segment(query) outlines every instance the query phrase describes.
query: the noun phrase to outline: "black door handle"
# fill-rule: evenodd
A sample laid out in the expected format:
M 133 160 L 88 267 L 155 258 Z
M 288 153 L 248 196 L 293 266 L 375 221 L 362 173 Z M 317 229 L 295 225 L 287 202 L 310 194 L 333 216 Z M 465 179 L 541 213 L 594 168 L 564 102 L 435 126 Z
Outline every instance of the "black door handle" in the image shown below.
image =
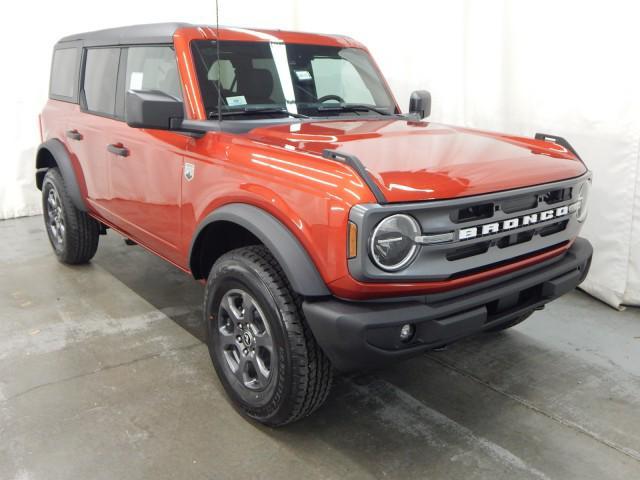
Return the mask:
M 79 130 L 74 129 L 72 130 L 67 130 L 66 132 L 66 136 L 71 139 L 79 141 L 83 139 L 82 133 L 81 135 L 78 131 Z
M 107 146 L 107 150 L 112 153 L 119 156 L 126 157 L 129 155 L 129 150 L 120 143 L 116 144 L 110 144 Z

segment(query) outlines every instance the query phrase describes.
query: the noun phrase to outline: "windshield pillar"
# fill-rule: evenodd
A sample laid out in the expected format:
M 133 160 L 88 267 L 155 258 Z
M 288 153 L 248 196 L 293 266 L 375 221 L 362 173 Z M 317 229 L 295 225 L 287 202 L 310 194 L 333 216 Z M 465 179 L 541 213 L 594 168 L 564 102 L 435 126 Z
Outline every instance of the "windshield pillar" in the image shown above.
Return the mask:
M 280 42 L 271 42 L 270 47 L 284 96 L 287 111 L 294 114 L 298 113 L 296 102 L 295 93 L 291 77 L 286 45 Z

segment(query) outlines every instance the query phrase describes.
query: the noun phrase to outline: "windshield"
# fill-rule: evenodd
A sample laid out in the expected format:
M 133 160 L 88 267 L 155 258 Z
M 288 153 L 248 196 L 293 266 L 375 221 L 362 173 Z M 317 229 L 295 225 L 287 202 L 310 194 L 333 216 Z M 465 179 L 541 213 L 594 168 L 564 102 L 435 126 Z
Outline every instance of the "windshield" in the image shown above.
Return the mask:
M 387 115 L 395 113 L 395 104 L 367 53 L 360 49 L 328 46 L 258 42 L 220 42 L 219 60 L 215 41 L 200 40 L 192 42 L 192 50 L 205 109 L 210 118 L 218 118 L 218 83 L 220 87 L 220 114 L 229 117 L 245 118 L 246 114 L 272 116 Z

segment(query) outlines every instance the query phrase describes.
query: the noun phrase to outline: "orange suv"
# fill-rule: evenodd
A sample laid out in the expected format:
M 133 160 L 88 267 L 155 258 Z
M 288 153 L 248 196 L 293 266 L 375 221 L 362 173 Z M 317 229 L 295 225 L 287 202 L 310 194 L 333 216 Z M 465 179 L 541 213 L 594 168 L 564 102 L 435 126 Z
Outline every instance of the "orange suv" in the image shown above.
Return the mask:
M 210 358 L 232 402 L 244 415 L 269 425 L 284 425 L 315 411 L 327 397 L 334 372 L 376 367 L 438 347 L 474 333 L 510 328 L 582 282 L 588 271 L 593 248 L 578 235 L 586 215 L 591 174 L 570 144 L 561 138 L 541 133 L 530 139 L 427 122 L 431 100 L 427 91 L 413 92 L 408 113 L 403 114 L 365 46 L 345 36 L 156 23 L 67 36 L 54 46 L 49 99 L 40 117 L 42 142 L 36 157 L 36 182 L 43 195 L 44 218 L 50 242 L 59 260 L 72 265 L 89 261 L 96 252 L 99 236 L 111 228 L 206 284 L 204 314 Z

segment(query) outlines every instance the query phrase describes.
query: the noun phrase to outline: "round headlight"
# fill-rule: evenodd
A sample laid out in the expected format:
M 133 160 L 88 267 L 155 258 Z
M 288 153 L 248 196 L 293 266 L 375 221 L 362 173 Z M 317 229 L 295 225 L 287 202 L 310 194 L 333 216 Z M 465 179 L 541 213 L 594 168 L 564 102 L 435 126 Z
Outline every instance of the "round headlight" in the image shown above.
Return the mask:
M 579 222 L 583 222 L 586 219 L 588 211 L 588 198 L 590 190 L 591 184 L 591 180 L 589 179 L 583 183 L 580 189 L 579 193 L 578 198 L 580 202 L 580 206 L 578 210 L 577 219 Z
M 399 270 L 405 267 L 413 260 L 418 249 L 418 245 L 414 241 L 415 237 L 420 234 L 420 229 L 419 225 L 415 219 L 405 214 L 397 214 L 386 218 L 379 223 L 374 230 L 370 242 L 370 251 L 372 259 L 377 266 L 387 271 L 394 271 Z

